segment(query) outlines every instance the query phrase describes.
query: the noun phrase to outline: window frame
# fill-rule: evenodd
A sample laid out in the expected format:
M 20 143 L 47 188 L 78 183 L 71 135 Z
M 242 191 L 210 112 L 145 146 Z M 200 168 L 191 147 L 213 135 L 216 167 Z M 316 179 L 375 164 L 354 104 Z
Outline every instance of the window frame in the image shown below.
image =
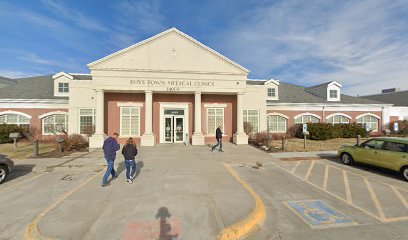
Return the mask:
M 5 116 L 5 120 L 7 120 L 3 123 L 0 123 L 1 124 L 12 125 L 16 125 L 22 127 L 26 127 L 31 125 L 31 118 L 28 117 L 21 114 L 15 113 L 3 113 L 5 114 L 1 114 L 0 116 Z M 9 115 L 14 115 L 18 118 L 17 119 L 16 123 L 9 123 L 8 120 Z M 23 120 L 27 120 L 27 123 L 23 121 L 20 121 L 22 117 L 23 118 L 25 119 Z
M 216 115 L 217 109 L 222 109 L 222 119 L 223 117 L 222 124 L 222 131 L 224 136 L 226 131 L 225 124 L 225 109 L 220 107 L 209 107 L 206 112 L 207 112 L 207 130 L 207 135 L 211 135 L 214 134 L 215 136 L 215 132 L 218 126 L 215 125 L 217 125 L 216 121 L 217 113 Z M 209 110 L 212 110 L 210 109 L 214 109 L 214 114 L 215 112 L 214 118 L 215 116 L 214 126 L 215 124 L 213 133 L 210 133 L 209 128 Z
M 370 119 L 376 119 L 376 129 L 372 129 L 370 128 L 370 131 L 377 132 L 379 131 L 379 123 L 380 119 L 377 117 L 369 114 L 365 114 L 360 116 L 356 119 L 356 121 L 358 124 L 362 124 L 364 128 L 367 122 L 361 121 L 359 120 L 362 119 L 365 117 L 370 117 Z M 370 122 L 370 127 L 373 122 L 370 121 L 369 124 Z
M 339 114 L 337 115 L 333 115 L 326 119 L 327 124 L 328 123 L 331 123 L 332 125 L 339 124 L 350 124 L 351 120 L 349 117 L 343 115 L 339 115 Z M 340 117 L 341 119 L 344 118 L 348 120 L 347 122 L 341 122 L 343 121 L 337 122 L 331 122 L 330 119 L 334 119 L 336 117 Z
M 140 131 L 141 119 L 141 107 L 135 106 L 121 106 L 120 109 L 120 117 L 119 121 L 120 127 L 120 136 L 125 137 L 140 137 L 141 135 Z M 135 135 L 123 134 L 122 124 L 123 118 L 123 114 L 122 109 L 126 109 L 124 108 L 128 108 L 131 110 L 132 108 L 137 109 L 138 109 L 138 114 L 137 131 L 137 135 Z M 131 131 L 131 118 L 130 121 L 129 126 L 129 131 Z M 132 117 L 130 114 L 130 118 Z
M 81 115 L 81 110 L 92 110 L 92 126 L 95 126 L 96 114 L 96 109 L 94 108 L 79 108 L 78 111 L 78 133 L 82 135 L 88 135 L 85 133 L 81 133 L 81 118 L 82 116 L 87 117 L 91 116 L 89 115 Z
M 408 153 L 408 144 L 396 142 L 389 141 L 385 141 L 382 147 L 383 150 L 397 153 Z M 389 144 L 397 144 L 404 145 L 404 150 L 402 151 L 395 151 L 390 149 L 386 149 L 386 146 Z
M 271 115 L 267 115 L 267 128 L 268 132 L 275 133 L 286 133 L 288 130 L 288 118 L 287 118 L 283 116 L 274 114 L 269 114 Z M 272 117 L 277 117 L 277 121 L 278 120 L 281 118 L 285 120 L 285 130 L 283 131 L 279 131 L 279 121 L 275 122 L 277 123 L 277 131 L 272 131 L 270 127 L 270 120 L 269 118 Z
M 335 89 L 330 89 L 329 92 L 329 98 L 332 99 L 337 99 L 338 97 L 338 93 L 339 91 Z M 332 96 L 333 91 L 335 94 L 335 96 Z
M 243 112 L 243 123 L 245 123 L 245 119 L 247 123 L 248 121 L 248 117 L 251 115 L 248 115 L 249 111 L 256 111 L 257 113 L 256 118 L 257 116 L 257 129 L 253 131 L 253 133 L 257 133 L 259 132 L 260 118 L 260 113 L 259 109 L 244 109 Z M 247 113 L 245 116 L 245 111 L 247 111 Z
M 294 120 L 295 124 L 300 124 L 315 123 L 320 123 L 321 121 L 322 120 L 317 117 L 311 114 L 304 114 L 296 117 L 294 117 Z M 314 118 L 317 119 L 317 122 L 310 121 L 308 122 L 304 122 L 303 120 L 304 117 L 310 117 L 310 119 Z M 297 122 L 295 121 L 299 118 L 301 118 L 302 119 L 301 122 Z
M 273 98 L 276 97 L 276 88 L 267 88 L 267 97 Z
M 54 132 L 50 132 L 46 133 L 45 130 L 45 125 L 44 123 L 45 119 L 52 117 L 53 117 L 53 122 L 54 128 L 56 124 L 55 121 L 55 116 L 59 115 L 64 116 L 65 120 L 64 128 L 65 132 L 68 132 L 69 124 L 68 114 L 51 114 L 53 115 L 48 115 L 42 118 L 41 117 L 41 121 L 42 135 L 60 135 L 65 133 L 61 132 L 55 130 Z M 45 124 L 50 124 L 48 123 L 47 123 Z
M 69 93 L 69 83 L 67 82 L 59 82 L 58 85 L 58 93 L 65 94 Z M 64 91 L 61 91 L 62 90 Z

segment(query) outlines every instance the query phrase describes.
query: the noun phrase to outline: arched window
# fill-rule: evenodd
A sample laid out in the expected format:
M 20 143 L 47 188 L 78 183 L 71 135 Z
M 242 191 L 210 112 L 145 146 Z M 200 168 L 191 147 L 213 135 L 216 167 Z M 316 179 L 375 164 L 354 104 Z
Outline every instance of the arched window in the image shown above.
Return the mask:
M 12 124 L 17 125 L 22 127 L 26 127 L 28 128 L 30 124 L 30 118 L 26 116 L 18 114 L 12 113 L 8 113 L 10 114 L 6 114 L 0 115 L 0 124 Z
M 44 135 L 53 134 L 60 134 L 68 131 L 68 115 L 64 114 L 56 114 L 48 116 L 42 118 L 42 127 L 43 133 Z
M 316 123 L 320 122 L 320 119 L 318 117 L 311 115 L 302 115 L 300 116 L 299 116 L 295 118 L 295 122 L 296 124 L 311 123 Z
M 336 115 L 329 117 L 327 120 L 328 123 L 337 124 L 348 124 L 350 123 L 350 119 L 348 117 L 341 115 Z
M 378 131 L 378 123 L 379 119 L 376 117 L 369 115 L 363 115 L 357 119 L 357 123 L 359 123 L 363 125 L 364 126 L 368 125 L 370 130 L 374 131 Z
M 278 115 L 269 115 L 267 119 L 268 125 L 268 131 L 273 132 L 286 132 L 287 130 L 287 120 L 285 117 Z

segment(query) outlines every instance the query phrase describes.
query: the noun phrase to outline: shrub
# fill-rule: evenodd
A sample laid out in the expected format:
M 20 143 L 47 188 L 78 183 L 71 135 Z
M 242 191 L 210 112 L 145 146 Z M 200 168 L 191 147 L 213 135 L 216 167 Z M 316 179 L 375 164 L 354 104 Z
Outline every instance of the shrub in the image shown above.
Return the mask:
M 73 135 L 66 136 L 65 139 L 65 149 L 69 151 L 72 150 L 81 150 L 88 147 L 88 142 L 86 139 L 86 138 L 79 134 L 71 134 Z
M 259 145 L 268 145 L 268 140 L 272 139 L 272 133 L 265 131 L 257 133 L 256 132 L 254 139 L 255 143 L 257 143 Z
M 16 125 L 2 124 L 0 124 L 0 144 L 5 143 L 9 143 L 13 142 L 13 140 L 9 138 L 9 134 L 12 133 L 17 132 L 24 136 L 23 134 L 25 131 L 25 129 Z
M 366 136 L 365 129 L 359 124 L 354 123 L 350 124 L 334 124 L 328 123 L 308 123 L 308 128 L 309 134 L 307 137 L 308 139 L 317 140 L 325 140 L 337 138 L 353 138 L 357 136 L 357 135 L 361 135 L 362 137 Z M 295 136 L 299 138 L 303 138 L 303 131 L 302 133 L 303 128 L 301 124 L 298 124 L 295 132 Z

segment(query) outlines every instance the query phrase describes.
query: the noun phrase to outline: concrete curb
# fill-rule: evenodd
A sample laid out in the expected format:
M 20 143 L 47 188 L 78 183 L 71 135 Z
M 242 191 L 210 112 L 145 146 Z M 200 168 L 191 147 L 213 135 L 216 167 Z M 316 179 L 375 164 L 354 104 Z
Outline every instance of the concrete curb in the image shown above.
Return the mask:
M 222 230 L 219 236 L 219 240 L 235 240 L 242 239 L 252 233 L 259 230 L 263 225 L 264 221 L 266 217 L 266 213 L 264 205 L 261 199 L 256 192 L 251 189 L 247 183 L 246 183 L 234 172 L 229 164 L 224 163 L 225 167 L 232 176 L 250 193 L 255 200 L 255 207 L 249 215 L 248 217 L 236 223 L 229 226 Z

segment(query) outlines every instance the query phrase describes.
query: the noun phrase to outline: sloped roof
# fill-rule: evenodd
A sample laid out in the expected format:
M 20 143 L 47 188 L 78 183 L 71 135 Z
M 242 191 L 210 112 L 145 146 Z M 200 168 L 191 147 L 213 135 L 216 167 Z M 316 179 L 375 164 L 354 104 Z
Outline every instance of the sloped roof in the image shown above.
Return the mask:
M 92 76 L 89 74 L 73 74 L 69 73 L 72 77 L 73 75 L 73 80 L 92 80 Z
M 384 104 L 384 103 L 377 101 L 341 94 L 341 100 L 335 102 L 331 101 L 327 101 L 325 98 L 321 98 L 317 96 L 306 91 L 306 87 L 298 85 L 280 81 L 279 89 L 278 93 L 279 97 L 278 100 L 267 100 L 267 103 L 313 103 L 340 104 L 338 103 L 345 104 Z M 266 80 L 262 81 L 262 80 L 251 80 L 247 81 L 247 85 L 262 85 Z M 328 84 L 332 82 L 326 83 Z
M 26 78 L 14 79 L 16 83 L 5 87 L 0 89 L 0 99 L 68 99 L 68 97 L 58 97 L 54 96 L 54 81 L 51 75 L 43 76 L 30 77 Z
M 408 90 L 406 91 L 402 91 L 387 93 L 377 94 L 373 95 L 363 96 L 360 98 L 367 99 L 377 101 L 390 104 L 394 104 L 394 106 L 408 106 Z
M 1 76 L 0 77 L 0 84 L 2 85 L 6 85 L 15 83 L 16 82 L 12 79 Z
M 177 29 L 173 27 L 154 36 L 137 43 L 126 48 L 118 51 L 100 59 L 90 63 L 86 66 L 90 67 L 94 66 L 97 64 L 105 61 L 119 55 L 131 50 L 148 43 L 153 41 L 161 37 L 171 33 L 176 33 L 182 36 L 211 53 L 217 56 L 227 62 L 231 64 L 239 69 L 244 72 L 248 73 L 251 71 L 221 54 L 207 46 L 197 40 Z

